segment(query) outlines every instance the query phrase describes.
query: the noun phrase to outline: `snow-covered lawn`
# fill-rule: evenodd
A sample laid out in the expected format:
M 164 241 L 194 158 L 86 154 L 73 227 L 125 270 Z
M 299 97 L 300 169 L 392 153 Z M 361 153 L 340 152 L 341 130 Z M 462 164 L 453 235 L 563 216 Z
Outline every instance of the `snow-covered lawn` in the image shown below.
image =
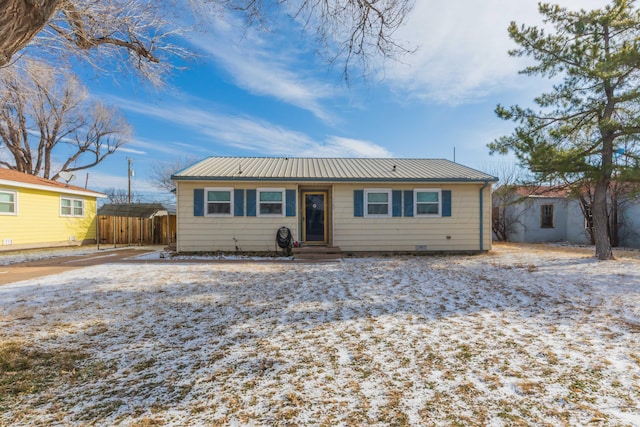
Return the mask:
M 291 262 L 116 264 L 92 267 L 0 287 L 0 425 L 349 425 L 554 425 L 640 425 L 640 259 L 624 256 L 609 262 L 597 262 L 588 253 L 567 249 L 535 250 L 503 245 L 494 254 L 474 256 L 362 258 L 327 264 L 304 264 Z

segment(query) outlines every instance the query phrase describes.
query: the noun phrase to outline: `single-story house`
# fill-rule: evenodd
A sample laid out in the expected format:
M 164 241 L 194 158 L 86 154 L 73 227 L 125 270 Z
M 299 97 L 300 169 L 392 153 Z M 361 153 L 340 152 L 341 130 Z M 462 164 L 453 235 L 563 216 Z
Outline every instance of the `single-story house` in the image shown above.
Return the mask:
M 97 198 L 107 197 L 104 194 L 86 189 L 8 169 L 0 168 L 0 251 L 59 246 L 73 246 L 96 243 L 96 204 Z
M 589 208 L 581 206 L 581 200 L 573 196 L 566 187 L 544 186 L 515 186 L 511 188 L 500 197 L 493 197 L 493 221 L 494 231 L 498 230 L 504 239 L 514 242 L 538 243 L 547 242 L 565 242 L 573 244 L 586 245 L 592 244 L 589 229 L 592 225 L 585 215 Z M 630 192 L 628 197 L 618 201 L 617 218 L 618 244 L 625 247 L 640 248 L 640 199 Z M 494 232 L 494 238 L 498 237 Z
M 491 248 L 491 185 L 497 178 L 451 161 L 440 159 L 286 158 L 209 157 L 174 174 L 172 178 L 176 184 L 177 210 L 177 251 L 273 251 L 277 232 L 282 226 L 290 229 L 294 240 L 302 245 L 324 245 L 338 247 L 345 252 L 409 252 L 422 251 L 445 252 L 486 251 Z

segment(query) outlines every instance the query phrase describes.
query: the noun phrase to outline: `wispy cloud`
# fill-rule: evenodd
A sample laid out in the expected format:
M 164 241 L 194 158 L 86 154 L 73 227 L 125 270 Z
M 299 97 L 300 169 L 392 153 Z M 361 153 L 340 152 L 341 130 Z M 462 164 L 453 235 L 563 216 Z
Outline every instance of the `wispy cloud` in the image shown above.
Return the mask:
M 124 99 L 117 99 L 118 106 L 125 110 L 174 123 L 185 128 L 209 141 L 213 144 L 220 144 L 242 150 L 254 152 L 258 155 L 319 156 L 332 157 L 391 157 L 392 153 L 383 147 L 372 142 L 337 136 L 330 136 L 324 141 L 317 141 L 302 132 L 294 131 L 258 118 L 244 115 L 233 115 L 217 113 L 209 109 L 204 109 L 182 104 L 176 104 L 161 106 Z
M 320 148 L 324 157 L 360 157 L 383 158 L 393 157 L 393 154 L 385 148 L 372 142 L 361 140 L 336 136 L 330 136 L 327 140 Z M 317 152 L 309 151 L 300 154 L 306 156 L 318 156 Z
M 119 152 L 121 152 L 133 154 L 143 155 L 147 154 L 147 152 L 126 147 L 127 146 L 120 146 L 118 149 Z
M 136 138 L 126 145 L 130 147 L 131 146 L 142 149 L 139 150 L 128 148 L 129 152 L 136 154 L 145 154 L 158 152 L 178 157 L 184 156 L 185 152 L 199 151 L 200 147 L 182 142 L 178 141 L 163 141 L 162 143 L 144 138 Z M 126 151 L 126 149 L 119 148 L 119 151 Z
M 212 35 L 192 35 L 190 42 L 213 59 L 233 80 L 237 86 L 255 95 L 268 96 L 310 112 L 324 122 L 333 123 L 338 119 L 321 103 L 336 95 L 333 86 L 315 79 L 311 74 L 311 70 L 299 66 L 297 57 L 302 53 L 290 49 L 282 39 L 278 41 L 273 40 L 275 36 L 266 32 L 259 32 L 253 28 L 245 28 L 241 22 L 235 22 L 229 15 L 226 20 L 216 19 L 211 22 L 211 32 L 215 34 L 215 42 L 212 42 Z
M 384 78 L 389 84 L 417 98 L 454 105 L 477 100 L 489 94 L 520 87 L 532 82 L 518 75 L 518 70 L 524 68 L 524 59 L 509 58 L 507 51 L 517 46 L 509 39 L 507 29 L 510 22 L 515 21 L 520 24 L 536 25 L 541 23 L 536 1 L 486 0 L 481 2 L 465 0 L 451 0 L 446 2 L 426 1 L 417 2 L 405 26 L 396 33 L 397 37 L 419 47 L 415 54 L 405 56 L 401 63 L 386 63 Z M 602 7 L 610 2 L 603 0 L 557 0 L 558 4 L 573 9 Z

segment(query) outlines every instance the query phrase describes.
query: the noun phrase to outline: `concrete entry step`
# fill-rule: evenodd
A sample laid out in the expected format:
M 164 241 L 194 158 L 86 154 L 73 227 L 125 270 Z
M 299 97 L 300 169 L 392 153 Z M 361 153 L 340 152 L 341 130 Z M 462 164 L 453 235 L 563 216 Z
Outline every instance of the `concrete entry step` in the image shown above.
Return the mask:
M 315 245 L 311 245 L 309 246 L 296 247 L 292 248 L 292 253 L 294 260 L 323 261 L 330 261 L 337 260 L 342 258 L 342 253 L 340 248 L 335 246 Z

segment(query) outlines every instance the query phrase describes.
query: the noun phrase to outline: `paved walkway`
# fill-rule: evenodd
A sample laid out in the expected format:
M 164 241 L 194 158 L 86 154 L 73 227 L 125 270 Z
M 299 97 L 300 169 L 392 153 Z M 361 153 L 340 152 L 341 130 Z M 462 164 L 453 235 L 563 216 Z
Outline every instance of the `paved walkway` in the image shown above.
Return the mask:
M 101 264 L 119 262 L 121 262 L 128 258 L 159 250 L 160 246 L 158 249 L 144 248 L 134 248 L 103 250 L 92 252 L 88 254 L 77 256 L 63 256 L 19 263 L 7 265 L 0 265 L 0 285 L 59 273 L 74 269 Z

